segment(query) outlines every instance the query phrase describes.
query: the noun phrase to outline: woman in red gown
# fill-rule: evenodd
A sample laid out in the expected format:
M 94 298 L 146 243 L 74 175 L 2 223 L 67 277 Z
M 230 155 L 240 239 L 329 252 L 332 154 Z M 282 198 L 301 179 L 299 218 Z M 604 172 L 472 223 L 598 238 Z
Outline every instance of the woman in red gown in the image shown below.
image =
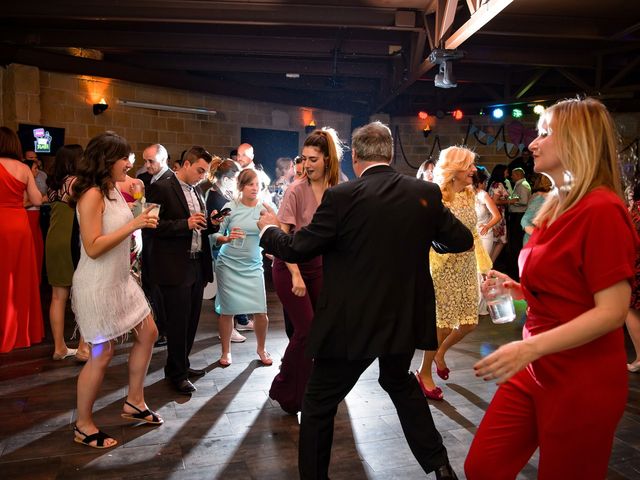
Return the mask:
M 536 449 L 540 450 L 538 479 L 561 479 L 601 480 L 606 478 L 613 437 L 627 401 L 628 379 L 622 326 L 628 309 L 634 270 L 637 236 L 621 196 L 617 160 L 617 141 L 614 122 L 600 101 L 588 98 L 583 100 L 565 100 L 551 107 L 540 117 L 538 137 L 529 146 L 534 158 L 535 171 L 551 176 L 556 188 L 549 195 L 534 221 L 536 228 L 520 255 L 521 284 L 495 271 L 489 275 L 504 277 L 515 299 L 526 298 L 528 305 L 527 319 L 523 329 L 523 340 L 505 345 L 475 364 L 476 375 L 500 384 L 472 443 L 465 465 L 467 479 L 515 479 Z
M 21 162 L 21 145 L 16 133 L 6 127 L 0 127 L 0 250 L 2 257 L 0 264 L 0 353 L 6 353 L 15 348 L 27 347 L 42 340 L 44 333 L 39 287 L 39 273 L 37 269 L 33 237 L 24 205 L 25 192 L 30 203 L 37 205 L 42 204 L 42 195 L 38 190 L 33 175 L 28 167 Z

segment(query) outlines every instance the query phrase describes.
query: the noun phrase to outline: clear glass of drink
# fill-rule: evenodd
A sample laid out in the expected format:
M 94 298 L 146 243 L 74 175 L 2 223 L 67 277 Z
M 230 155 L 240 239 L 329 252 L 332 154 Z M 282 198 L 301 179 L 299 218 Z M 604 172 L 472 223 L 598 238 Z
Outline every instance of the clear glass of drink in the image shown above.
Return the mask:
M 512 298 L 509 289 L 504 287 L 504 278 L 492 277 L 486 280 L 487 284 L 484 290 L 484 295 L 492 322 L 496 324 L 501 324 L 511 322 L 515 319 L 515 310 Z
M 234 248 L 237 248 L 242 249 L 244 246 L 246 234 L 245 233 L 241 228 L 237 227 L 233 227 L 231 232 L 236 232 L 239 236 L 239 237 L 232 239 L 230 243 Z
M 143 205 L 143 211 L 149 208 L 150 207 L 152 207 L 150 211 L 149 212 L 149 216 L 157 218 L 159 218 L 159 214 L 161 205 L 155 203 L 145 202 Z
M 191 216 L 196 215 L 201 215 L 205 223 L 206 223 L 206 210 L 202 211 L 194 209 L 190 209 L 190 214 Z M 198 226 L 194 229 L 199 232 L 205 228 L 207 227 Z

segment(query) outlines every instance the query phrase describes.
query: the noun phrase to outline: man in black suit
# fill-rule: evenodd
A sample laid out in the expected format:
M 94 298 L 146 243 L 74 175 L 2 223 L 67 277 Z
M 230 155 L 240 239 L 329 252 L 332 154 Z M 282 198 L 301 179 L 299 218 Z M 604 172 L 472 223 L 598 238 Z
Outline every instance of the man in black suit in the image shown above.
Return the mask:
M 299 447 L 299 470 L 302 479 L 327 479 L 333 433 L 333 423 L 337 407 L 371 363 L 378 357 L 380 373 L 379 383 L 392 399 L 411 450 L 425 472 L 435 471 L 437 479 L 456 479 L 440 435 L 436 430 L 427 402 L 409 369 L 415 348 L 430 350 L 437 348 L 434 290 L 429 270 L 429 250 L 433 244 L 441 252 L 455 253 L 469 250 L 473 244 L 472 233 L 443 206 L 437 185 L 399 174 L 389 166 L 393 152 L 393 142 L 390 130 L 378 121 L 354 130 L 352 141 L 352 164 L 358 179 L 338 185 L 326 191 L 311 223 L 291 236 L 274 227 L 278 223 L 272 212 L 264 213 L 258 223 L 261 233 L 261 247 L 287 262 L 300 263 L 319 254 L 323 255 L 323 288 L 318 299 L 307 348 L 314 361 L 313 371 L 303 399 Z
M 158 339 L 155 344 L 157 346 L 164 346 L 167 344 L 166 333 L 166 321 L 162 299 L 158 286 L 152 282 L 149 274 L 145 274 L 146 269 L 144 265 L 150 265 L 153 260 L 152 233 L 150 229 L 143 229 L 142 233 L 143 245 L 141 256 L 141 275 L 142 287 L 148 300 L 153 310 L 155 320 L 159 333 Z M 148 190 L 158 181 L 170 178 L 175 174 L 167 165 L 168 153 L 165 147 L 160 144 L 155 144 L 147 147 L 143 152 L 144 165 L 147 170 L 136 177 L 144 183 L 148 196 Z
M 144 166 L 147 170 L 136 177 L 144 182 L 145 187 L 148 187 L 157 181 L 172 177 L 174 173 L 169 167 L 167 163 L 168 159 L 168 153 L 165 147 L 160 144 L 152 144 L 143 151 Z
M 151 281 L 159 286 L 162 297 L 166 319 L 167 349 L 167 362 L 165 368 L 165 376 L 179 393 L 189 394 L 197 389 L 188 378 L 205 375 L 205 371 L 190 368 L 189 356 L 198 326 L 204 286 L 213 279 L 212 265 L 208 234 L 214 232 L 207 228 L 205 204 L 197 184 L 202 181 L 208 171 L 212 157 L 203 147 L 193 146 L 186 154 L 181 168 L 170 178 L 156 182 L 147 191 L 147 200 L 161 205 L 158 227 L 153 233 L 153 257 L 147 267 Z

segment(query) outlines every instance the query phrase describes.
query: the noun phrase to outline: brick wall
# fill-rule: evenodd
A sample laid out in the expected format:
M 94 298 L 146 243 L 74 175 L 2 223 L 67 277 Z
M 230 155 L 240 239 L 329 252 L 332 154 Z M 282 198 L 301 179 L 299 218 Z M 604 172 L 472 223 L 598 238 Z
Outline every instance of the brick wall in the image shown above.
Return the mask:
M 13 64 L 2 70 L 4 108 L 2 112 L 3 124 L 16 128 L 18 123 L 36 123 L 65 128 L 65 142 L 86 145 L 90 138 L 106 130 L 112 130 L 126 138 L 136 153 L 136 165 L 142 165 L 142 150 L 151 143 L 163 143 L 173 159 L 178 159 L 182 151 L 195 144 L 204 145 L 211 153 L 226 156 L 239 145 L 242 127 L 298 131 L 301 143 L 305 139 L 304 127 L 306 120 L 314 119 L 317 126 L 333 126 L 342 138 L 349 139 L 351 118 L 348 114 L 255 101 L 149 86 L 111 79 L 41 71 L 36 68 Z M 131 100 L 151 103 L 205 108 L 218 111 L 217 115 L 166 112 L 117 104 L 117 99 Z M 93 115 L 92 105 L 99 102 L 103 97 L 110 107 L 100 115 Z
M 212 153 L 225 156 L 239 144 L 241 128 L 246 127 L 298 131 L 301 144 L 305 139 L 304 126 L 312 118 L 318 126 L 333 126 L 344 141 L 349 142 L 351 131 L 351 116 L 341 113 L 219 96 L 151 86 L 104 78 L 41 71 L 35 67 L 13 64 L 0 69 L 0 84 L 2 95 L 0 114 L 3 124 L 16 129 L 18 123 L 36 123 L 65 128 L 65 142 L 86 145 L 90 138 L 106 130 L 112 130 L 124 136 L 131 144 L 137 157 L 136 166 L 141 164 L 142 150 L 151 143 L 161 143 L 166 146 L 173 160 L 179 158 L 181 152 L 193 144 L 203 145 Z M 436 156 L 439 148 L 433 148 L 435 137 L 439 136 L 441 148 L 463 143 L 468 127 L 469 118 L 478 129 L 488 135 L 495 135 L 502 124 L 508 125 L 514 120 L 508 117 L 499 122 L 488 115 L 476 115 L 456 121 L 449 115 L 442 119 L 429 116 L 431 134 L 425 139 L 422 132 L 427 122 L 416 117 L 391 117 L 380 115 L 381 120 L 389 123 L 396 140 L 397 151 L 395 165 L 398 170 L 411 175 L 432 150 Z M 218 111 L 217 115 L 206 115 L 168 112 L 118 105 L 117 99 L 173 105 L 208 108 Z M 507 163 L 511 160 L 495 144 L 484 146 L 469 134 L 468 145 L 480 155 L 480 163 L 491 169 L 496 163 Z M 614 115 L 625 144 L 640 135 L 640 113 Z M 93 115 L 92 105 L 99 102 L 103 97 L 110 107 L 101 115 Z M 532 114 L 518 120 L 527 128 L 535 128 L 536 116 Z M 517 144 L 520 138 L 511 139 L 506 135 L 506 141 Z M 510 152 L 513 157 L 517 152 L 517 147 Z M 404 154 L 399 147 L 401 142 Z

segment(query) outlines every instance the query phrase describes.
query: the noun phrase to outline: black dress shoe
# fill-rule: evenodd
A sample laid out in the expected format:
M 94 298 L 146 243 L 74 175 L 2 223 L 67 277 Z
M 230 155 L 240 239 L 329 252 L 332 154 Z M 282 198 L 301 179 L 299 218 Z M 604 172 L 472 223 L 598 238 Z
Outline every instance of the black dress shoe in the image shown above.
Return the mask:
M 167 339 L 165 335 L 159 335 L 157 340 L 154 344 L 155 347 L 159 347 L 166 346 L 167 344 Z
M 436 479 L 439 480 L 458 480 L 457 476 L 449 463 L 442 466 L 435 469 Z
M 181 394 L 188 395 L 189 395 L 193 392 L 196 391 L 196 387 L 187 379 L 186 379 L 175 383 L 174 382 L 174 387 L 177 392 Z
M 201 377 L 205 375 L 206 374 L 206 370 L 204 369 L 199 369 L 189 368 L 188 371 L 188 377 L 192 378 L 193 377 Z

